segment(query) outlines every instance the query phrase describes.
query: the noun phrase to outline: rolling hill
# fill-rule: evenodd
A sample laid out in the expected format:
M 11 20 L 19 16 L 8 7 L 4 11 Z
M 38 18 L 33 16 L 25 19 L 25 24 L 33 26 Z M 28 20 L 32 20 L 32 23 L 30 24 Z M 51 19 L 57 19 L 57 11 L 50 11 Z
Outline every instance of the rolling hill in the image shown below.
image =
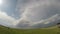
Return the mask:
M 56 27 L 47 28 L 43 28 L 39 29 L 41 28 L 33 29 L 18 29 L 10 28 L 2 26 L 0 26 L 0 34 L 60 34 L 60 29 Z

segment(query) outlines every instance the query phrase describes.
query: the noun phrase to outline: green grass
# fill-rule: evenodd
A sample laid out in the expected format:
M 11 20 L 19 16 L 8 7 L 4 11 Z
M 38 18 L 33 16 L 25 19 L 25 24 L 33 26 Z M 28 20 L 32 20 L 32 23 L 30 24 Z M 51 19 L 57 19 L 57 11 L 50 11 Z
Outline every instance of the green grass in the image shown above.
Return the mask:
M 56 27 L 52 28 L 48 28 L 36 29 L 13 29 L 2 26 L 0 26 L 0 34 L 60 34 L 60 29 Z

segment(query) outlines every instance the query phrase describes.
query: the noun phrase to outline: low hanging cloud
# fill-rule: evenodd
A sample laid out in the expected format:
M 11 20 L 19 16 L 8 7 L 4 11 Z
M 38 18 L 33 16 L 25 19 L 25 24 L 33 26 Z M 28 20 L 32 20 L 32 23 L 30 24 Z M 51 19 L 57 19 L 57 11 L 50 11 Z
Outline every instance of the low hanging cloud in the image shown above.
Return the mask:
M 32 22 L 27 20 L 23 20 L 23 19 L 19 22 L 21 23 L 18 23 L 16 27 L 19 28 L 24 28 L 22 29 L 27 28 L 41 28 L 51 26 L 53 26 L 60 22 L 60 21 L 59 17 L 60 18 L 59 14 L 56 14 L 51 17 L 47 19 L 38 21 L 39 22 Z
M 27 0 L 18 0 L 17 9 L 19 7 L 19 9 L 18 9 L 21 14 L 20 15 L 21 15 L 21 18 L 18 20 L 18 23 L 16 24 L 17 27 L 22 27 L 23 28 L 23 27 L 26 27 L 27 28 L 27 27 L 31 27 L 34 26 L 34 27 L 37 26 L 38 27 L 37 24 L 39 24 L 39 26 L 43 27 L 44 25 L 46 28 L 47 26 L 51 26 L 51 24 L 54 25 L 54 24 L 52 24 L 53 22 L 58 21 L 59 18 L 58 18 L 60 14 L 59 13 L 60 13 L 60 5 L 59 4 L 60 3 L 59 0 L 29 0 L 27 1 Z M 47 25 L 48 23 L 49 25 Z M 46 24 L 47 26 L 45 26 Z M 58 19 L 56 20 L 56 19 Z M 22 9 L 22 10 L 21 9 Z M 22 12 L 22 13 L 21 12 Z M 52 17 L 53 16 L 53 17 Z M 52 23 L 51 22 L 52 22 Z M 57 22 L 56 22 L 57 23 Z M 34 25 L 35 24 L 35 25 Z M 56 24 L 55 24 L 56 25 Z M 42 26 L 41 25 L 42 25 Z
M 11 25 L 15 25 L 16 19 L 12 17 L 7 15 L 8 14 L 2 11 L 0 11 L 0 25 L 9 26 L 11 27 Z
M 21 18 L 17 20 L 14 18 L 10 16 L 9 16 L 4 12 L 0 11 L 0 18 L 4 20 L 5 21 L 10 22 L 9 24 L 11 24 L 16 28 L 39 28 L 51 26 L 55 25 L 59 22 L 60 18 L 59 20 L 60 16 L 60 4 L 59 6 L 60 2 L 59 0 L 18 0 L 17 3 L 16 9 L 18 9 L 16 11 L 20 13 L 20 16 Z M 7 21 L 7 20 L 8 20 L 9 21 Z

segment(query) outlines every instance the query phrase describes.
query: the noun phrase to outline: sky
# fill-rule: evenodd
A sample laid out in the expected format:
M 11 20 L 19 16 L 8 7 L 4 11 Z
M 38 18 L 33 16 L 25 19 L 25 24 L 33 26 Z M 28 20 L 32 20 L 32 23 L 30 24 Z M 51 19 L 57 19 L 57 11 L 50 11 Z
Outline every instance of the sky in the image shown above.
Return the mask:
M 0 25 L 11 27 L 18 28 L 38 28 L 47 27 L 55 25 L 59 22 L 60 18 L 60 0 L 0 0 Z

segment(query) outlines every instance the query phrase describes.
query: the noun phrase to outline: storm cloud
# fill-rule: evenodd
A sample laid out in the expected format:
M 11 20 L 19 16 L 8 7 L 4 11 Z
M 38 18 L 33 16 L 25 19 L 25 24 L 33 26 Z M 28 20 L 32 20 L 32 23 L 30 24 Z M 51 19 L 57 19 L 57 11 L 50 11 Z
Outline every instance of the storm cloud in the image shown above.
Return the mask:
M 18 0 L 16 6 L 16 12 L 20 13 L 19 14 L 19 18 L 20 17 L 17 21 L 14 17 L 14 23 L 15 21 L 14 26 L 17 28 L 39 28 L 51 26 L 55 25 L 59 22 L 60 18 L 60 1 L 58 0 Z M 8 20 L 8 19 L 7 18 L 7 20 Z M 12 23 L 13 23 L 13 22 L 12 21 Z

